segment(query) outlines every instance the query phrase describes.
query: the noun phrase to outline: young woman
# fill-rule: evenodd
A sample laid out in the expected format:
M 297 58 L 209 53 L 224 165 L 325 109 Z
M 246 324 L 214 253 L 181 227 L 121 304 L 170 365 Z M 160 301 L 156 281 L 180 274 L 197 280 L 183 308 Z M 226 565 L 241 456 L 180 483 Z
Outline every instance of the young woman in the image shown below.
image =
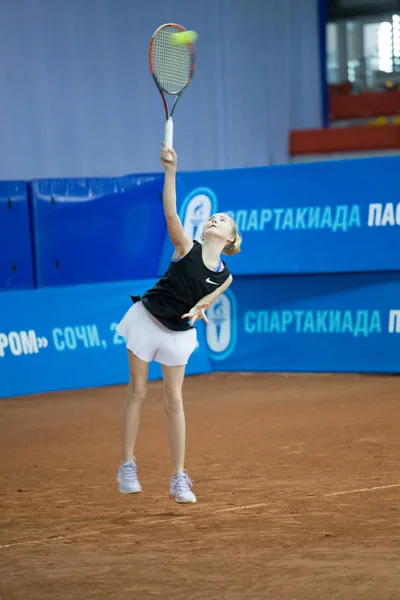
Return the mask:
M 197 319 L 208 321 L 204 311 L 231 285 L 232 277 L 220 254 L 233 255 L 240 251 L 241 238 L 235 223 L 230 216 L 222 213 L 211 216 L 204 226 L 202 243 L 192 240 L 186 235 L 176 210 L 176 181 L 177 158 L 174 151 L 161 149 L 161 160 L 165 171 L 163 203 L 168 232 L 175 249 L 169 268 L 163 277 L 141 297 L 132 295 L 133 304 L 117 327 L 117 331 L 126 341 L 130 372 L 130 380 L 123 418 L 123 455 L 117 478 L 120 493 L 136 493 L 141 491 L 134 454 L 134 449 L 139 426 L 141 406 L 145 398 L 148 375 L 148 363 L 153 360 L 161 363 L 164 386 L 164 400 L 168 422 L 168 433 L 173 465 L 173 473 L 170 484 L 170 492 L 179 503 L 196 502 L 196 498 L 191 489 L 192 483 L 184 467 L 185 449 L 185 420 L 182 396 L 185 367 L 197 344 L 196 328 L 192 326 Z

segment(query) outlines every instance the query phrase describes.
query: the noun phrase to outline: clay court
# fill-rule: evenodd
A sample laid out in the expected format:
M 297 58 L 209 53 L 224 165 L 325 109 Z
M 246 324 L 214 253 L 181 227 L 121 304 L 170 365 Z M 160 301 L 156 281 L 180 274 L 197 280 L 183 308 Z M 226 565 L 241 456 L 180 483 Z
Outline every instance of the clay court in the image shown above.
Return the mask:
M 120 425 L 125 386 L 14 398 L 0 401 L 1 508 L 0 549 L 0 600 L 67 600 L 146 598 L 202 599 L 345 600 L 390 600 L 399 598 L 400 578 L 399 460 L 400 438 L 400 378 L 392 376 L 241 374 L 216 374 L 187 378 L 184 390 L 188 426 L 187 465 L 198 501 L 196 505 L 178 505 L 169 496 L 170 461 L 164 409 L 161 400 L 162 382 L 150 382 L 136 451 L 143 492 L 138 495 L 119 495 L 115 478 L 120 458 Z

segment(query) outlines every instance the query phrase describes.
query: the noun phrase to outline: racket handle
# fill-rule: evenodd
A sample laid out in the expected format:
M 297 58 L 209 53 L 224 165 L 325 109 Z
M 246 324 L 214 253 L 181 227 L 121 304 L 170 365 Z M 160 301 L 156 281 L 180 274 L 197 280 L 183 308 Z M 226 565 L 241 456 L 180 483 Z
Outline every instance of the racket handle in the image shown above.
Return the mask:
M 169 117 L 167 121 L 166 120 L 165 131 L 165 149 L 169 150 L 173 148 L 173 122 L 172 117 Z

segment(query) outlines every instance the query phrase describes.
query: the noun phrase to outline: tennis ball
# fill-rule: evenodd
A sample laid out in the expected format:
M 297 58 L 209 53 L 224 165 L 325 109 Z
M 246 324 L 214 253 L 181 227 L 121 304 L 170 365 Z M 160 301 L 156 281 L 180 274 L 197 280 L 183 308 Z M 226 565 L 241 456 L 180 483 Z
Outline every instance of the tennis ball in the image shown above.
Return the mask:
M 185 31 L 172 34 L 170 39 L 172 44 L 177 45 L 181 45 L 193 43 L 197 40 L 198 36 L 198 35 L 195 31 L 189 30 L 190 31 Z

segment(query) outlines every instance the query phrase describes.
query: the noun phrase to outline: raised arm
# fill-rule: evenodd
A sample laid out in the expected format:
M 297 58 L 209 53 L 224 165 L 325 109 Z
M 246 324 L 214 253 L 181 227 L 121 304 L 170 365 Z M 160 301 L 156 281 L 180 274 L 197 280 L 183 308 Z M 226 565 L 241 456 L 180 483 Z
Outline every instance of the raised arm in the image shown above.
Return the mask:
M 192 248 L 193 242 L 185 232 L 178 214 L 176 206 L 176 180 L 177 156 L 174 150 L 166 150 L 162 147 L 161 154 L 161 161 L 164 167 L 165 173 L 163 195 L 163 203 L 168 232 L 175 249 L 175 257 L 178 258 L 185 256 Z M 168 160 L 168 155 L 171 160 Z

